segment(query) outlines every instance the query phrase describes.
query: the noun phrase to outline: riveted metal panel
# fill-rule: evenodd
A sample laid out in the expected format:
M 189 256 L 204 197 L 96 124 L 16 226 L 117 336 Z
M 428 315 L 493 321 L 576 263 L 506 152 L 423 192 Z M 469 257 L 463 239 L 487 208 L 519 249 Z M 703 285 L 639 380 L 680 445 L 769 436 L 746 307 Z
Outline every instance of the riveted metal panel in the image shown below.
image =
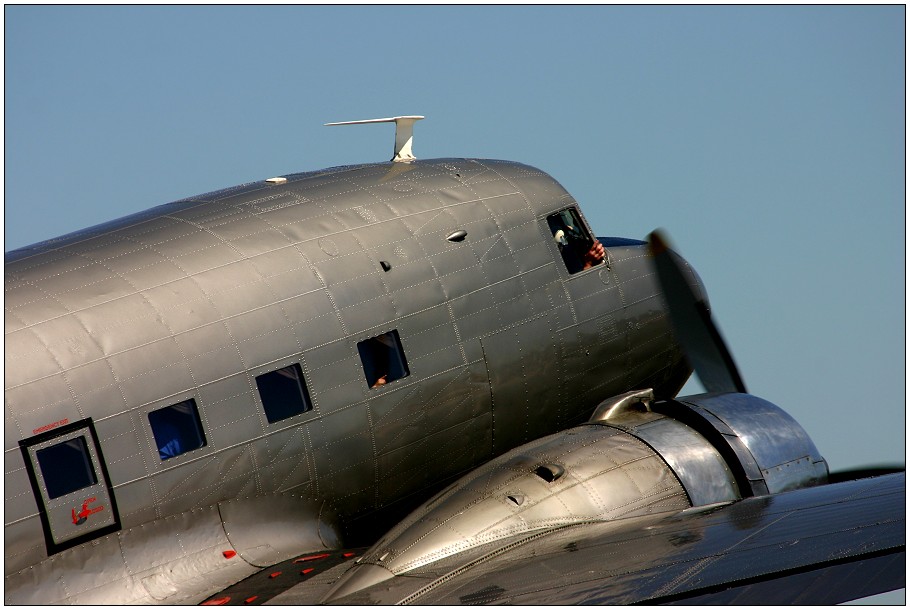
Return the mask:
M 322 291 L 317 294 L 306 295 L 287 304 L 286 310 L 291 321 L 300 344 L 305 349 L 320 346 L 336 340 L 345 333 L 341 317 L 335 310 L 327 293 Z M 318 306 L 306 307 L 301 305 L 308 303 L 318 303 Z
M 34 286 L 34 280 L 45 280 L 49 278 L 59 276 L 82 268 L 89 264 L 86 260 L 72 256 L 65 250 L 48 252 L 42 252 L 21 261 L 10 261 L 16 264 L 7 267 L 6 273 L 14 277 L 21 278 L 28 277 L 35 294 L 45 294 Z
M 126 234 L 132 239 L 163 254 L 173 262 L 184 259 L 189 255 L 202 253 L 223 243 L 220 239 L 204 231 L 198 227 L 172 218 L 162 218 L 155 221 L 153 225 L 145 226 L 141 232 Z
M 97 360 L 69 370 L 65 374 L 66 381 L 78 404 L 83 408 L 92 410 L 93 415 L 99 419 L 121 412 L 128 408 L 119 384 L 114 378 L 110 366 L 106 360 Z
M 382 454 L 378 456 L 378 497 L 380 503 L 390 501 L 439 481 L 441 477 L 451 476 L 468 470 L 490 458 L 491 434 L 491 414 L 485 413 L 456 425 L 450 429 L 430 435 L 425 434 L 413 443 Z
M 30 281 L 44 293 L 56 297 L 64 304 L 78 303 L 83 290 L 97 284 L 105 284 L 114 277 L 110 270 L 99 264 L 84 259 L 75 257 L 70 261 L 63 261 L 54 263 L 48 268 L 35 269 L 30 276 Z M 119 290 L 112 285 L 114 292 L 112 296 L 116 297 L 134 290 L 125 282 L 118 280 Z M 80 293 L 73 297 L 71 293 Z M 90 289 L 86 294 L 92 294 Z
M 153 483 L 158 496 L 157 503 L 161 508 L 162 513 L 171 515 L 210 505 L 223 499 L 235 497 L 243 493 L 253 493 L 255 489 L 255 470 L 249 446 L 245 445 L 210 452 L 206 459 L 199 459 L 189 462 L 182 468 L 169 464 L 193 452 L 162 462 L 162 469 L 153 476 Z
M 5 335 L 6 358 L 5 363 L 6 387 L 18 385 L 59 372 L 61 368 L 52 355 L 44 346 L 42 341 L 33 329 L 29 328 Z M 15 367 L 11 360 L 15 356 Z
M 33 333 L 61 368 L 65 369 L 73 367 L 93 359 L 102 357 L 104 353 L 99 345 L 98 336 L 90 335 L 75 314 L 59 316 L 54 319 L 31 326 L 25 333 L 7 334 L 7 350 L 10 351 L 10 339 L 27 337 L 27 333 Z M 42 349 L 36 345 L 32 349 Z
M 185 246 L 186 253 L 178 255 L 167 249 L 166 251 L 171 261 L 188 275 L 193 275 L 216 269 L 240 261 L 243 257 L 237 250 L 211 236 L 207 233 L 200 233 L 185 241 L 191 242 Z M 206 245 L 199 245 L 197 249 L 193 249 L 196 245 L 195 240 L 199 240 L 201 236 Z
M 106 354 L 113 354 L 149 343 L 158 339 L 170 336 L 171 331 L 163 322 L 159 313 L 142 294 L 133 294 L 79 311 L 74 315 Z
M 372 397 L 369 402 L 370 419 L 373 423 L 376 448 L 377 454 L 383 454 L 418 441 L 425 435 L 428 422 L 428 416 L 431 406 L 428 399 L 430 395 L 429 390 L 422 384 L 416 384 L 402 389 L 396 392 L 389 392 Z M 458 375 L 451 373 L 440 378 L 450 380 Z
M 542 438 L 493 460 L 460 480 L 405 518 L 362 557 L 361 565 L 380 565 L 395 574 L 402 574 L 451 554 L 524 532 L 593 520 L 607 520 L 689 507 L 684 491 L 665 463 L 644 443 L 625 433 L 597 426 L 587 426 Z M 564 474 L 553 481 L 546 481 L 535 473 L 541 464 L 558 464 Z
M 105 453 L 105 460 L 114 486 L 119 482 L 134 480 L 148 474 L 146 462 L 147 455 L 144 451 L 144 436 L 141 430 L 137 428 L 134 416 L 130 413 L 123 413 L 113 417 L 109 417 L 96 423 L 96 430 Z
M 543 409 L 543 405 L 558 404 L 559 386 L 551 381 L 558 378 L 559 368 L 558 361 L 546 346 L 551 343 L 540 339 L 550 335 L 549 320 L 545 316 L 511 328 L 482 339 L 482 343 L 490 379 L 494 420 L 493 440 L 496 453 L 500 453 L 538 436 L 554 426 L 559 414 L 557 409 Z
M 362 280 L 354 280 L 347 286 L 350 290 L 344 290 L 344 296 L 340 297 L 337 286 L 331 289 L 334 297 L 339 301 L 353 301 L 352 305 L 338 307 L 348 333 L 359 333 L 384 324 L 396 318 L 396 310 L 392 298 L 384 292 L 377 276 L 371 278 L 369 285 L 354 286 Z M 374 296 L 378 292 L 380 296 Z M 377 288 L 376 284 L 380 284 Z
M 265 306 L 274 302 L 274 296 L 270 293 L 268 285 L 259 274 L 254 266 L 247 261 L 240 261 L 222 268 L 217 268 L 197 274 L 193 278 L 215 307 L 224 317 L 243 313 L 258 307 Z
M 5 292 L 5 310 L 10 312 L 24 325 L 39 323 L 46 320 L 69 313 L 70 309 L 50 297 L 44 295 L 35 288 L 27 286 L 7 286 Z M 10 328 L 7 332 L 14 330 Z
M 4 523 L 8 524 L 27 517 L 37 515 L 38 509 L 32 486 L 27 473 L 21 452 L 17 450 L 9 450 L 4 453 Z
M 307 428 L 308 424 L 291 427 L 271 432 L 267 435 L 252 442 L 251 446 L 255 463 L 259 466 L 260 489 L 265 492 L 276 492 L 290 490 L 297 492 L 314 478 L 313 452 L 309 444 Z
M 456 346 L 458 337 L 447 314 L 446 308 L 438 308 L 427 312 L 421 316 L 421 322 L 428 327 L 416 332 L 407 333 L 406 338 L 407 343 L 406 355 L 409 363 L 443 349 Z
M 157 516 L 157 508 L 152 500 L 158 500 L 150 478 L 144 478 L 114 487 L 118 503 L 118 508 L 121 512 L 121 520 L 123 528 L 130 528 L 154 520 Z
M 491 414 L 491 399 L 485 362 L 481 360 L 473 362 L 465 368 L 454 369 L 434 379 L 425 395 L 428 405 L 428 419 L 424 430 L 431 433 L 442 432 L 463 421 L 473 420 L 483 415 Z M 491 445 L 485 445 L 481 448 L 486 454 Z
M 488 289 L 474 292 L 451 302 L 450 306 L 453 312 L 458 330 L 462 340 L 482 337 L 496 332 L 504 326 L 491 293 Z
M 133 287 L 141 287 L 154 285 L 176 280 L 184 276 L 183 272 L 162 253 L 129 241 L 124 240 L 105 245 L 104 247 L 83 255 L 90 260 L 94 260 L 108 268 L 115 274 Z
M 412 234 L 402 220 L 396 219 L 375 224 L 355 231 L 353 235 L 363 248 L 370 251 L 390 246 L 392 247 L 400 242 L 412 238 Z M 370 209 L 370 214 L 375 214 L 374 209 L 378 210 L 381 215 L 386 206 L 379 206 Z
M 66 600 L 70 595 L 70 585 L 76 585 L 80 593 L 90 582 L 85 580 L 95 578 L 101 583 L 106 578 L 124 579 L 127 572 L 120 556 L 116 535 L 99 539 L 99 552 L 80 558 L 83 562 L 88 561 L 92 571 L 82 575 L 74 574 L 65 578 L 58 566 L 64 562 L 72 564 L 76 556 L 74 550 L 66 551 L 55 557 L 55 562 L 42 562 L 7 578 L 4 589 L 4 602 L 8 604 L 47 604 Z
M 273 234 L 272 243 L 273 247 L 288 242 L 279 232 L 274 230 L 270 225 L 255 214 L 244 211 L 239 214 L 230 217 L 217 220 L 204 226 L 218 237 L 231 243 L 233 247 L 238 248 L 238 242 L 250 237 L 269 233 Z
M 223 322 L 187 332 L 177 338 L 179 345 L 186 355 L 186 366 L 191 372 L 196 385 L 202 385 L 242 371 L 246 368 L 243 361 L 238 348 L 234 343 Z
M 8 409 L 15 414 L 17 426 L 13 427 L 22 433 L 16 440 L 37 434 L 51 427 L 58 427 L 63 419 L 69 418 L 67 423 L 80 419 L 81 415 L 75 405 L 63 374 L 60 373 L 29 384 L 6 390 L 5 400 Z
M 4 310 L 4 328 L 6 333 L 11 333 L 23 329 L 27 326 L 25 322 L 7 307 Z
M 314 453 L 319 490 L 323 497 L 339 500 L 345 498 L 343 505 L 352 512 L 359 512 L 372 505 L 375 494 L 375 486 L 374 469 L 369 467 L 374 459 L 372 451 L 369 432 L 363 432 L 352 436 L 342 438 L 328 445 L 319 446 L 314 443 Z
M 446 296 L 442 286 L 432 266 L 426 259 L 403 262 L 397 264 L 392 260 L 392 269 L 382 277 L 383 283 L 389 291 L 398 317 L 408 316 L 422 311 L 437 308 L 445 302 Z
M 322 414 L 330 414 L 348 407 L 366 399 L 368 390 L 361 366 L 358 362 L 357 368 L 352 368 L 348 371 L 344 371 L 345 374 L 353 374 L 357 376 L 326 387 L 317 391 L 315 382 L 311 393 L 311 397 Z M 319 376 L 313 375 L 314 379 Z
M 184 278 L 153 287 L 143 292 L 143 296 L 154 308 L 171 331 L 178 333 L 217 321 L 221 318 L 221 314 L 211 302 L 206 294 L 192 278 Z
M 247 399 L 240 397 L 213 404 L 203 404 L 207 420 L 206 435 L 208 441 L 215 447 L 225 447 L 257 437 L 264 433 L 264 421 L 261 416 L 262 410 L 258 404 L 252 400 L 252 395 L 246 394 Z
M 196 385 L 174 339 L 169 339 L 144 346 L 142 350 L 136 349 L 109 357 L 108 361 L 119 381 L 121 389 L 128 404 L 133 405 L 143 404 L 157 399 L 161 396 L 172 394 L 192 388 Z
M 462 242 L 461 244 L 452 244 L 450 248 L 439 254 L 429 257 L 430 263 L 444 284 L 447 276 L 466 269 L 472 269 L 476 275 L 477 271 L 478 261 L 469 245 Z
M 439 348 L 439 349 L 425 356 L 418 358 L 414 358 L 408 357 L 408 362 L 411 374 L 415 379 L 423 377 L 439 372 L 462 366 L 465 364 L 463 355 L 459 346 L 453 344 Z
M 326 213 L 321 206 L 312 208 L 308 206 L 304 209 L 296 208 L 289 208 L 272 211 L 262 216 L 279 229 L 289 241 L 300 242 L 299 247 L 306 257 L 314 262 L 321 259 L 313 257 L 319 248 L 316 242 L 325 239 L 331 239 L 347 228 L 331 215 Z M 315 239 L 322 236 L 320 240 Z M 322 256 L 327 256 L 324 252 Z
M 71 309 L 103 303 L 111 299 L 128 295 L 135 291 L 134 287 L 128 282 L 119 277 L 107 277 L 103 279 L 92 277 L 87 279 L 76 288 L 70 287 L 51 290 L 55 282 L 46 281 L 44 286 L 39 285 L 42 289 L 46 290 L 58 301 Z M 104 273 L 109 276 L 112 274 L 104 268 Z
M 292 329 L 284 308 L 280 304 L 263 307 L 228 319 L 225 323 L 229 333 L 238 346 L 248 367 L 267 362 L 299 352 L 303 348 Z
M 24 568 L 28 571 L 27 566 L 31 566 L 47 557 L 43 529 L 35 508 L 32 512 L 32 516 L 19 521 L 4 524 L 4 572 L 6 576 Z M 4 590 L 8 591 L 8 580 L 4 586 Z

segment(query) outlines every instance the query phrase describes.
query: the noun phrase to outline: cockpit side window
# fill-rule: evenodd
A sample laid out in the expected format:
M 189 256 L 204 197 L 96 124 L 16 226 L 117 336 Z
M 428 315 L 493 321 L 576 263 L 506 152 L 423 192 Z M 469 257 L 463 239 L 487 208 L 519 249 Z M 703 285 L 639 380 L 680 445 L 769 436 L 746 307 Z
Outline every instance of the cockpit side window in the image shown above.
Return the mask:
M 603 262 L 603 251 L 599 244 L 590 234 L 580 218 L 576 208 L 569 208 L 546 217 L 551 234 L 556 242 L 569 273 L 574 274 L 599 264 Z

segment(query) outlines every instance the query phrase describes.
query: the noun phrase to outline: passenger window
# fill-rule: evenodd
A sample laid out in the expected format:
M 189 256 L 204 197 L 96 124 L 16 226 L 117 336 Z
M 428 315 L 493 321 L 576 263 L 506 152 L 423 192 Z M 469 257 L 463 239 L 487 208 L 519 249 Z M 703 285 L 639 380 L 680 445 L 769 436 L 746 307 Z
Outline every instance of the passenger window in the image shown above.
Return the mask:
M 363 365 L 367 383 L 371 389 L 410 375 L 397 330 L 394 330 L 360 342 L 357 345 Z
M 598 248 L 599 242 L 592 238 L 582 222 L 576 209 L 570 208 L 547 217 L 548 226 L 552 235 L 558 246 L 560 253 L 569 272 L 573 274 L 599 264 L 603 261 L 602 247 Z
M 299 364 L 295 364 L 256 377 L 256 382 L 268 423 L 273 423 L 283 420 L 312 409 L 301 368 Z
M 69 440 L 38 450 L 35 453 L 48 494 L 48 499 L 54 499 L 98 483 L 92 464 L 88 448 L 84 436 L 78 436 Z
M 161 460 L 169 459 L 206 445 L 206 440 L 199 416 L 197 407 L 194 399 L 189 399 L 180 403 L 149 412 L 148 417 L 154 436 Z

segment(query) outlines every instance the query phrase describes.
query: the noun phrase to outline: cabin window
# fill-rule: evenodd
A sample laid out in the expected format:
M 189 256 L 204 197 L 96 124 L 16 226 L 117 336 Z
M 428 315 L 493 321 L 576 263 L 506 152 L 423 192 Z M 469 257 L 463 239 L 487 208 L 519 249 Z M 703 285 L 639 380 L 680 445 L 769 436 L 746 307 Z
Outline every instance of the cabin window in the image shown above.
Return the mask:
M 569 273 L 573 274 L 597 265 L 603 261 L 602 254 L 598 255 L 595 249 L 595 241 L 581 220 L 577 209 L 570 208 L 547 217 L 547 221 L 551 234 L 556 242 L 561 255 Z
M 256 377 L 257 386 L 268 423 L 274 423 L 313 409 L 307 390 L 301 368 L 299 364 L 295 364 Z
M 409 371 L 397 330 L 393 330 L 384 334 L 361 341 L 357 345 L 363 365 L 367 383 L 370 388 L 376 388 L 409 375 Z
M 97 480 L 87 445 L 84 436 L 78 436 L 68 440 L 36 451 L 35 454 L 41 470 L 42 477 L 47 489 L 48 499 L 54 499 L 96 484 Z
M 166 460 L 206 445 L 206 440 L 194 398 L 149 413 L 148 417 L 154 436 L 161 460 Z

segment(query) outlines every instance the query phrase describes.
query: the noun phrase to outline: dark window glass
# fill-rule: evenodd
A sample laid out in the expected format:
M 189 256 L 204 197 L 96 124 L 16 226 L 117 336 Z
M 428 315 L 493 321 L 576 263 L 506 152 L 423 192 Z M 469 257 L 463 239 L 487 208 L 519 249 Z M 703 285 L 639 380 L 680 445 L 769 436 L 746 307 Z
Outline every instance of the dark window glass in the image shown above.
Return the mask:
M 193 398 L 180 403 L 150 412 L 148 416 L 159 453 L 160 459 L 165 460 L 206 445 L 206 440 L 196 404 Z
M 97 480 L 91 461 L 90 455 L 84 437 L 80 436 L 52 446 L 37 450 L 36 455 L 47 490 L 49 499 L 54 499 L 95 484 Z
M 595 242 L 588 232 L 574 208 L 570 208 L 547 217 L 548 226 L 569 272 L 576 273 L 601 263 L 603 258 L 595 253 L 593 249 Z
M 357 346 L 361 357 L 368 386 L 374 388 L 409 375 L 409 371 L 397 330 L 393 331 L 359 342 Z
M 301 368 L 299 364 L 294 364 L 287 367 L 258 376 L 256 382 L 268 423 L 280 421 L 312 409 Z

